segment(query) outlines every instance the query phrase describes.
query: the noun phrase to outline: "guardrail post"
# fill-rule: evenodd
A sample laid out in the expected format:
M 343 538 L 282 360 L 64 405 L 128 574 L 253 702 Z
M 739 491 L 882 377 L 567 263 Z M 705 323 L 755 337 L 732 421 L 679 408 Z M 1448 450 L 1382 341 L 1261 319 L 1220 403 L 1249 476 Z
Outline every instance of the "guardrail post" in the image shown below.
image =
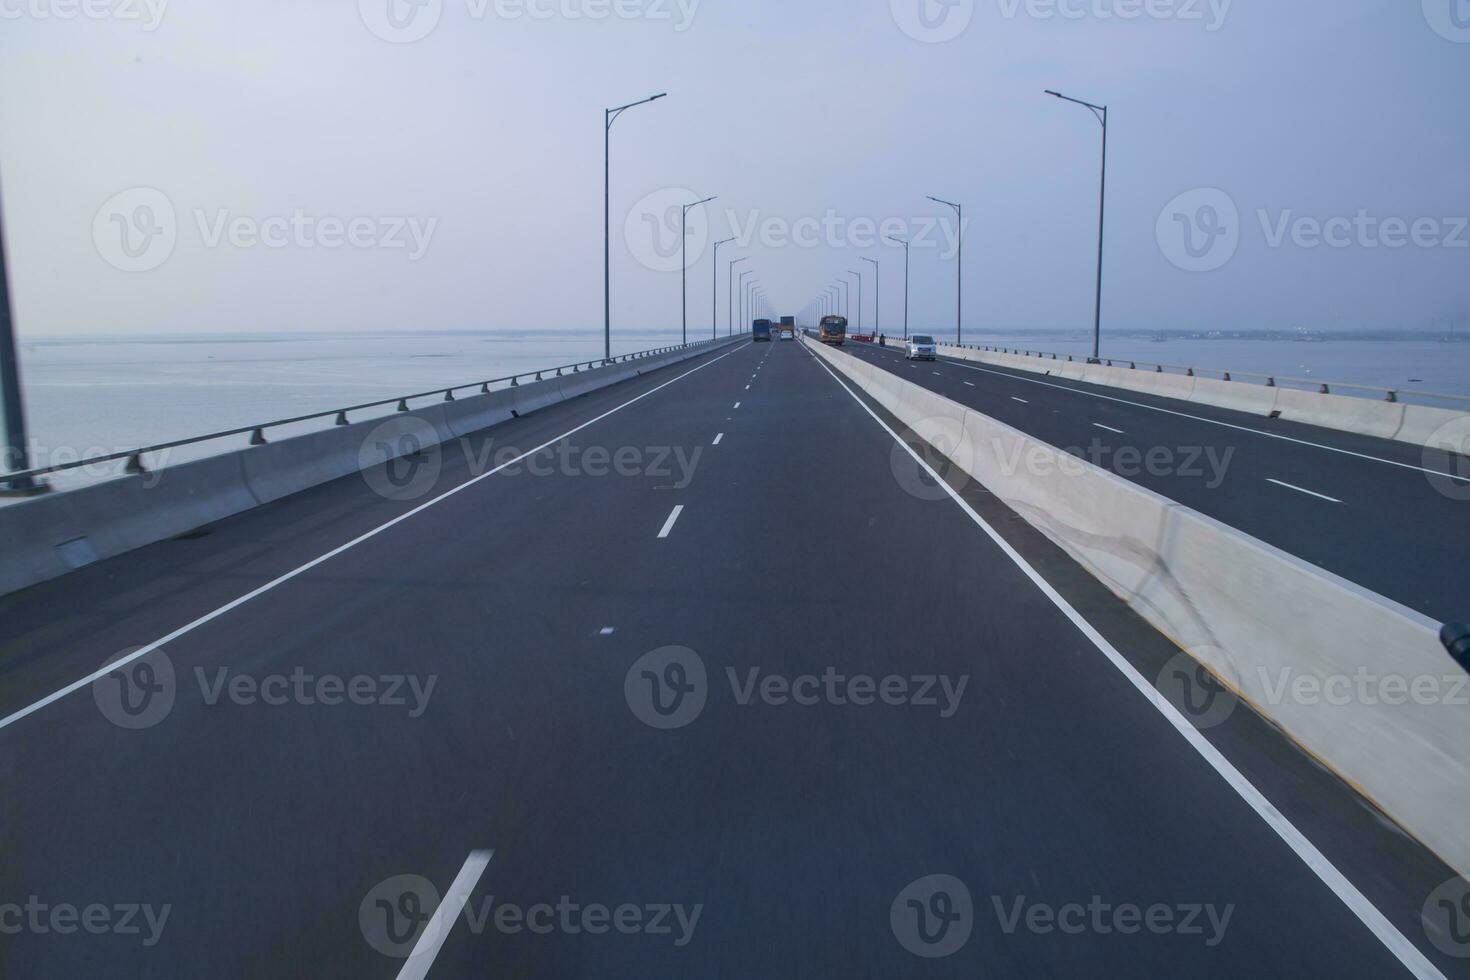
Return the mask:
M 1276 381 L 1274 376 L 1269 376 L 1266 385 L 1268 387 L 1276 387 Z
M 1187 370 L 1187 377 L 1195 377 L 1194 369 L 1190 366 Z
M 129 457 L 124 469 L 125 473 L 131 475 L 146 475 L 148 472 L 141 459 L 141 453 L 134 453 Z
M 510 387 L 519 387 L 518 377 L 512 377 Z
M 1330 394 L 1330 390 L 1328 384 L 1322 383 L 1320 387 L 1320 393 L 1325 394 Z
M 1397 403 L 1398 399 L 1396 390 L 1391 389 L 1387 391 L 1386 400 L 1391 403 Z
M 1130 362 L 1129 366 L 1130 370 L 1136 370 L 1136 362 Z
M 1227 382 L 1232 381 L 1231 372 L 1225 371 L 1223 376 L 1223 380 Z
M 339 426 L 345 426 L 349 424 L 346 411 L 339 411 L 334 422 L 334 425 Z
M 452 402 L 456 400 L 452 389 L 448 389 L 450 390 L 446 390 L 444 400 L 446 402 Z
M 1155 373 L 1163 373 L 1163 369 L 1161 365 L 1156 365 Z
M 409 411 L 408 407 L 406 403 L 406 399 L 400 399 L 397 407 L 396 411 L 401 412 L 405 412 Z
M 249 445 L 254 446 L 263 445 L 267 444 L 267 440 L 264 435 L 261 427 L 257 427 L 252 432 Z

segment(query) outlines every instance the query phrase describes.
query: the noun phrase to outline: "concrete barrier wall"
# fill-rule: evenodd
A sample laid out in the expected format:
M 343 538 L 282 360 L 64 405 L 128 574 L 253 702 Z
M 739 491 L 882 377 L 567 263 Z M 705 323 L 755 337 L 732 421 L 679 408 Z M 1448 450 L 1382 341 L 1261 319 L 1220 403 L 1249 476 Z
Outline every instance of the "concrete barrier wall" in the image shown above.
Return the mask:
M 1438 408 L 1246 383 L 1036 357 L 998 353 L 941 345 L 945 356 L 1056 377 L 1060 377 L 1265 416 L 1277 415 L 1292 421 L 1470 455 L 1470 413 Z
M 69 491 L 39 496 L 0 508 L 0 596 L 60 576 L 76 568 L 174 536 L 428 446 L 441 444 L 519 416 L 747 339 L 738 337 L 697 344 L 685 349 L 534 382 L 344 426 L 338 426 L 139 475 L 131 475 Z
M 822 357 L 1068 553 L 1119 597 L 1460 872 L 1470 872 L 1470 745 L 1470 687 L 1464 674 L 1437 642 L 1438 623 L 1242 533 L 850 355 L 811 343 Z

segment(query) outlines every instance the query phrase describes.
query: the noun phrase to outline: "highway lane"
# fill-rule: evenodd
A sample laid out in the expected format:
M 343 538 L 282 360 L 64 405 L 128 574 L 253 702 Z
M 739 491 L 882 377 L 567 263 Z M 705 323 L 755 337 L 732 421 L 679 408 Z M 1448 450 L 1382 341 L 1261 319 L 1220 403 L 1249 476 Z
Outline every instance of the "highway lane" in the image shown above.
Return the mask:
M 179 685 L 171 712 L 149 728 L 120 729 L 86 690 L 0 728 L 0 774 L 6 783 L 0 899 L 35 894 L 50 902 L 167 903 L 172 913 L 154 947 L 130 937 L 23 933 L 0 944 L 0 972 L 29 976 L 395 976 L 401 964 L 372 950 L 359 927 L 413 912 L 419 875 L 442 890 L 463 871 L 474 884 L 428 975 L 1190 975 L 1406 975 L 1402 965 L 954 502 L 914 499 L 889 436 L 798 344 L 747 345 L 660 389 L 679 369 L 639 384 L 648 395 L 575 433 L 536 470 L 500 471 L 167 644 Z M 254 540 L 281 540 L 286 562 L 257 553 L 254 580 L 309 552 L 336 548 L 376 517 L 407 514 L 405 501 L 379 503 L 355 476 L 311 495 L 316 521 L 293 500 L 224 522 L 208 537 L 90 569 L 89 592 L 55 582 L 0 600 L 3 622 L 33 624 L 25 637 L 6 631 L 6 660 L 32 664 L 58 648 L 86 647 L 91 662 L 205 614 L 221 589 L 244 584 L 225 560 Z M 401 705 L 209 703 L 195 668 L 213 684 L 218 668 L 259 680 L 305 668 L 317 676 L 408 676 L 433 693 Z M 756 682 L 818 675 L 943 677 L 933 704 L 775 703 Z M 970 937 L 946 959 L 918 959 L 899 940 L 922 944 L 902 896 L 913 880 L 951 874 L 969 887 Z M 643 658 L 674 644 L 693 652 L 707 674 L 706 702 L 684 727 L 661 729 L 645 680 L 678 678 Z M 577 932 L 589 919 L 556 915 L 547 936 L 515 926 L 540 903 L 628 909 L 629 931 Z M 566 430 L 624 402 L 611 391 L 594 404 L 559 406 L 503 440 Z M 93 617 L 89 635 L 48 631 L 35 611 L 68 603 Z M 1079 933 L 1034 925 L 1077 905 L 1108 910 Z M 598 476 L 591 453 L 643 452 L 638 473 Z M 1116 910 L 1154 907 L 1172 926 L 1123 934 Z M 146 610 L 122 611 L 116 597 L 146 588 L 155 599 Z M 461 458 L 418 504 L 472 473 Z
M 921 385 L 1243 531 L 1442 622 L 1470 615 L 1463 574 L 1470 562 L 1470 540 L 1452 531 L 1470 518 L 1470 483 L 1426 475 L 1422 450 L 1409 445 L 944 357 L 935 362 L 905 361 L 902 349 L 854 343 L 843 348 Z M 1443 458 L 1428 461 L 1431 469 L 1444 467 Z

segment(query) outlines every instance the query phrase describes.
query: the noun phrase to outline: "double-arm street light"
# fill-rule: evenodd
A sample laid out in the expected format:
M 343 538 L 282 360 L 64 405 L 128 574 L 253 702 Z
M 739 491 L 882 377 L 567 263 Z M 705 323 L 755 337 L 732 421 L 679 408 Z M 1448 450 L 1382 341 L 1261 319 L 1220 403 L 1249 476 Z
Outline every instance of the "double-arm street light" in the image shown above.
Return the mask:
M 904 300 L 904 340 L 908 339 L 909 287 L 909 258 L 910 242 L 890 235 L 886 238 L 903 246 L 905 255 Z
M 874 338 L 880 333 L 881 303 L 879 290 L 880 286 L 880 269 L 878 260 L 863 256 L 863 260 L 872 264 L 875 283 L 874 323 L 873 334 Z
M 851 310 L 850 291 L 851 283 L 844 279 L 839 279 L 837 285 L 841 287 L 842 295 L 842 312 L 840 315 L 846 318 L 850 318 Z
M 714 254 L 712 262 L 712 318 L 711 322 L 712 334 L 712 340 L 717 338 L 717 290 L 718 268 L 718 254 L 721 246 L 735 240 L 733 237 L 715 242 L 713 250 Z
M 1098 363 L 1100 359 L 1100 319 L 1103 273 L 1105 209 L 1106 192 L 1108 107 L 1096 105 L 1058 93 L 1052 90 L 1046 90 L 1045 94 L 1051 95 L 1059 99 L 1080 105 L 1090 110 L 1100 123 L 1102 128 L 1102 155 L 1098 242 L 1098 255 L 1095 299 L 1094 348 L 1091 363 Z
M 963 237 L 964 230 L 962 205 L 931 196 L 927 196 L 929 200 L 949 206 L 954 209 L 957 215 L 957 317 L 956 332 L 956 344 L 960 345 L 962 341 L 962 259 Z
M 610 347 L 610 131 L 615 120 L 626 110 L 664 98 L 667 93 L 660 93 L 653 96 L 617 107 L 603 110 L 605 114 L 604 123 L 605 176 L 604 189 L 604 290 L 605 324 L 605 360 L 611 360 Z
M 727 269 L 727 335 L 733 335 L 734 301 L 734 266 L 738 264 L 749 260 L 749 255 L 730 260 Z
M 862 324 L 863 320 L 862 315 L 862 273 L 854 270 L 849 270 L 849 274 L 857 277 L 857 331 L 860 335 L 863 329 Z
M 687 345 L 687 215 L 690 209 L 715 200 L 716 196 L 712 196 L 681 206 L 681 302 L 682 342 Z

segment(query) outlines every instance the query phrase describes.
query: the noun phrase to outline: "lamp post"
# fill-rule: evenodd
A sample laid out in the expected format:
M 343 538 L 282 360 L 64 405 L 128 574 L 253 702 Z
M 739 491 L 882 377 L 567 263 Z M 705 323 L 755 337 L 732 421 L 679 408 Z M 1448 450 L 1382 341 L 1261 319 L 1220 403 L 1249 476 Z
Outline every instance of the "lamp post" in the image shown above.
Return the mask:
M 905 255 L 904 300 L 904 339 L 907 340 L 909 328 L 908 320 L 909 306 L 909 259 L 910 241 L 892 236 L 886 236 L 891 240 L 902 245 L 904 249 Z
M 717 290 L 718 268 L 718 253 L 721 246 L 735 240 L 733 237 L 718 241 L 714 245 L 714 254 L 712 264 L 712 281 L 711 285 L 712 301 L 712 318 L 711 322 L 712 340 L 717 339 Z
M 741 302 L 739 308 L 739 317 L 743 323 L 745 316 L 745 300 L 747 288 L 746 277 L 754 274 L 752 270 L 746 270 L 737 277 L 737 281 L 741 292 Z
M 682 344 L 687 344 L 687 214 L 690 209 L 716 199 L 712 196 L 689 204 L 682 205 L 681 210 L 681 304 Z
M 962 274 L 963 266 L 962 262 L 963 236 L 964 230 L 962 205 L 930 196 L 929 200 L 949 206 L 954 209 L 957 215 L 957 309 L 956 342 L 957 346 L 962 345 Z
M 866 257 L 862 259 L 872 264 L 875 281 L 874 327 L 873 334 L 875 338 L 880 333 L 881 303 L 879 290 L 880 286 L 880 268 L 878 260 Z
M 46 483 L 29 476 L 6 478 L 5 472 L 21 472 L 30 468 L 22 393 L 20 386 L 18 359 L 9 294 L 8 277 L 3 230 L 3 215 L 0 215 L 0 400 L 0 410 L 3 414 L 3 436 L 0 440 L 0 494 L 24 495 L 44 492 L 49 488 Z
M 841 315 L 845 318 L 850 318 L 851 310 L 851 300 L 850 291 L 851 283 L 845 279 L 841 279 L 838 284 L 841 286 L 843 297 L 842 303 L 843 311 Z
M 727 268 L 727 335 L 733 335 L 733 319 L 734 303 L 733 299 L 734 279 L 734 266 L 742 262 L 748 261 L 750 257 L 746 256 L 731 260 Z
M 615 120 L 626 110 L 665 97 L 666 93 L 660 93 L 648 98 L 613 108 L 604 110 L 604 148 L 605 152 L 604 185 L 604 292 L 605 334 L 605 361 L 611 360 L 610 347 L 610 131 Z
M 1102 126 L 1102 154 L 1098 241 L 1098 254 L 1095 298 L 1094 347 L 1091 363 L 1100 363 L 1100 317 L 1103 280 L 1104 238 L 1106 191 L 1108 107 L 1096 105 L 1077 99 L 1066 96 L 1051 90 L 1046 90 L 1046 93 L 1064 101 L 1075 103 L 1089 109 Z
M 863 320 L 862 315 L 862 273 L 854 270 L 849 270 L 849 274 L 857 277 L 857 323 L 858 333 L 861 334 L 863 328 L 862 325 Z

